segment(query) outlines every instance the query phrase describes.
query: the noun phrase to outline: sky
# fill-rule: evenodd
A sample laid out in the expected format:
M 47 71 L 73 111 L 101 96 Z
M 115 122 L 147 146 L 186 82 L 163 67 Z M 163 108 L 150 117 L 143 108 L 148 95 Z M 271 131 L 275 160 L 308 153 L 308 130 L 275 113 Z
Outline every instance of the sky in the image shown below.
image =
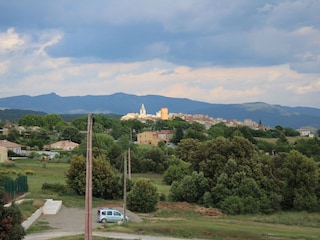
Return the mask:
M 287 106 L 299 106 L 320 108 L 320 0 L 314 0 L 169 0 L 63 0 L 51 1 L 29 0 L 0 0 L 0 98 L 23 95 L 36 96 L 53 92 L 62 96 L 108 95 L 120 92 L 141 96 L 151 94 L 177 98 L 186 98 L 211 103 L 233 104 L 253 102 L 262 102 Z

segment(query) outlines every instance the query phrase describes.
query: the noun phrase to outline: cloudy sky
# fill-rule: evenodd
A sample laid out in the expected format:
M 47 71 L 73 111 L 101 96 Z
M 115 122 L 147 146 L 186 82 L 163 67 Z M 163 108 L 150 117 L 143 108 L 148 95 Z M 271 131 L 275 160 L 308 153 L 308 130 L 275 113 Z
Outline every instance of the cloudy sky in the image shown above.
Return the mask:
M 172 97 L 185 98 L 213 103 L 240 103 L 261 101 L 266 103 L 290 106 L 304 106 L 320 108 L 320 0 L 314 0 L 175 0 L 74 0 L 43 1 L 37 0 L 0 0 L 0 98 L 21 95 L 35 96 L 54 92 L 61 96 L 107 95 L 119 92 L 140 95 L 153 94 Z

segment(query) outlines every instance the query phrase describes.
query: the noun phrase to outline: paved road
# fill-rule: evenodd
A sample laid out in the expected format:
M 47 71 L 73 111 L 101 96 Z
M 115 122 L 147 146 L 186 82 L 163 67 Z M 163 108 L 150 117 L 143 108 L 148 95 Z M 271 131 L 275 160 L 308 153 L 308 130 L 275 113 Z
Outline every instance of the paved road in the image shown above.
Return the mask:
M 111 232 L 93 232 L 92 236 L 106 237 L 118 239 L 128 239 L 135 240 L 139 239 L 140 240 L 186 240 L 184 239 L 166 237 L 160 237 L 141 235 L 130 234 Z M 24 240 L 45 240 L 66 236 L 83 234 L 83 232 L 48 232 L 44 233 L 40 233 L 27 235 Z
M 52 229 L 44 232 L 31 234 L 26 235 L 24 239 L 27 240 L 46 240 L 59 237 L 71 235 L 75 235 L 84 234 L 85 214 L 85 210 L 76 208 L 69 208 L 62 206 L 61 210 L 57 214 L 53 215 L 43 215 L 36 221 L 47 222 Z M 114 238 L 123 239 L 130 239 L 153 240 L 178 240 L 177 238 L 159 237 L 129 234 L 122 233 L 108 232 L 97 232 L 93 231 L 93 236 L 98 236 Z M 92 211 L 92 228 L 97 229 L 101 224 L 96 222 L 96 214 L 98 209 L 94 208 Z M 127 211 L 130 221 L 141 222 L 140 217 L 133 213 L 129 211 Z M 117 209 L 122 212 L 121 208 Z

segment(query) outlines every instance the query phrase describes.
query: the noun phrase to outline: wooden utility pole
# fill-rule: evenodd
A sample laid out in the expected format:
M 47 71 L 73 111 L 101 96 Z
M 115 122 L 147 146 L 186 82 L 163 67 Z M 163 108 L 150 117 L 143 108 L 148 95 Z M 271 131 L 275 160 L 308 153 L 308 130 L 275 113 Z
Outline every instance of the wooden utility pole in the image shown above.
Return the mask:
M 127 156 L 125 152 L 124 157 L 124 180 L 123 184 L 124 182 L 123 198 L 123 216 L 124 214 L 123 222 L 126 222 L 126 197 L 127 193 L 126 195 L 126 186 L 127 170 Z
M 132 141 L 132 130 L 130 127 L 130 134 L 129 139 L 130 137 L 129 141 L 128 156 L 128 179 L 131 179 L 131 150 L 130 146 Z
M 88 114 L 87 133 L 87 145 L 86 166 L 86 189 L 85 208 L 85 240 L 92 240 L 92 132 L 93 118 L 92 114 Z

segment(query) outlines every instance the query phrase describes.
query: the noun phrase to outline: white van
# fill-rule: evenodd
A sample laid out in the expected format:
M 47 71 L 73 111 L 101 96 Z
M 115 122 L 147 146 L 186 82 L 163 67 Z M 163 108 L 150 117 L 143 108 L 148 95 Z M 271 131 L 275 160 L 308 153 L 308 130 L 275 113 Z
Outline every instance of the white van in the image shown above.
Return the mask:
M 97 222 L 105 223 L 110 222 L 116 222 L 123 221 L 123 214 L 119 211 L 115 209 L 107 208 L 99 208 L 97 212 Z M 126 217 L 126 221 L 129 221 L 129 219 L 127 215 Z

